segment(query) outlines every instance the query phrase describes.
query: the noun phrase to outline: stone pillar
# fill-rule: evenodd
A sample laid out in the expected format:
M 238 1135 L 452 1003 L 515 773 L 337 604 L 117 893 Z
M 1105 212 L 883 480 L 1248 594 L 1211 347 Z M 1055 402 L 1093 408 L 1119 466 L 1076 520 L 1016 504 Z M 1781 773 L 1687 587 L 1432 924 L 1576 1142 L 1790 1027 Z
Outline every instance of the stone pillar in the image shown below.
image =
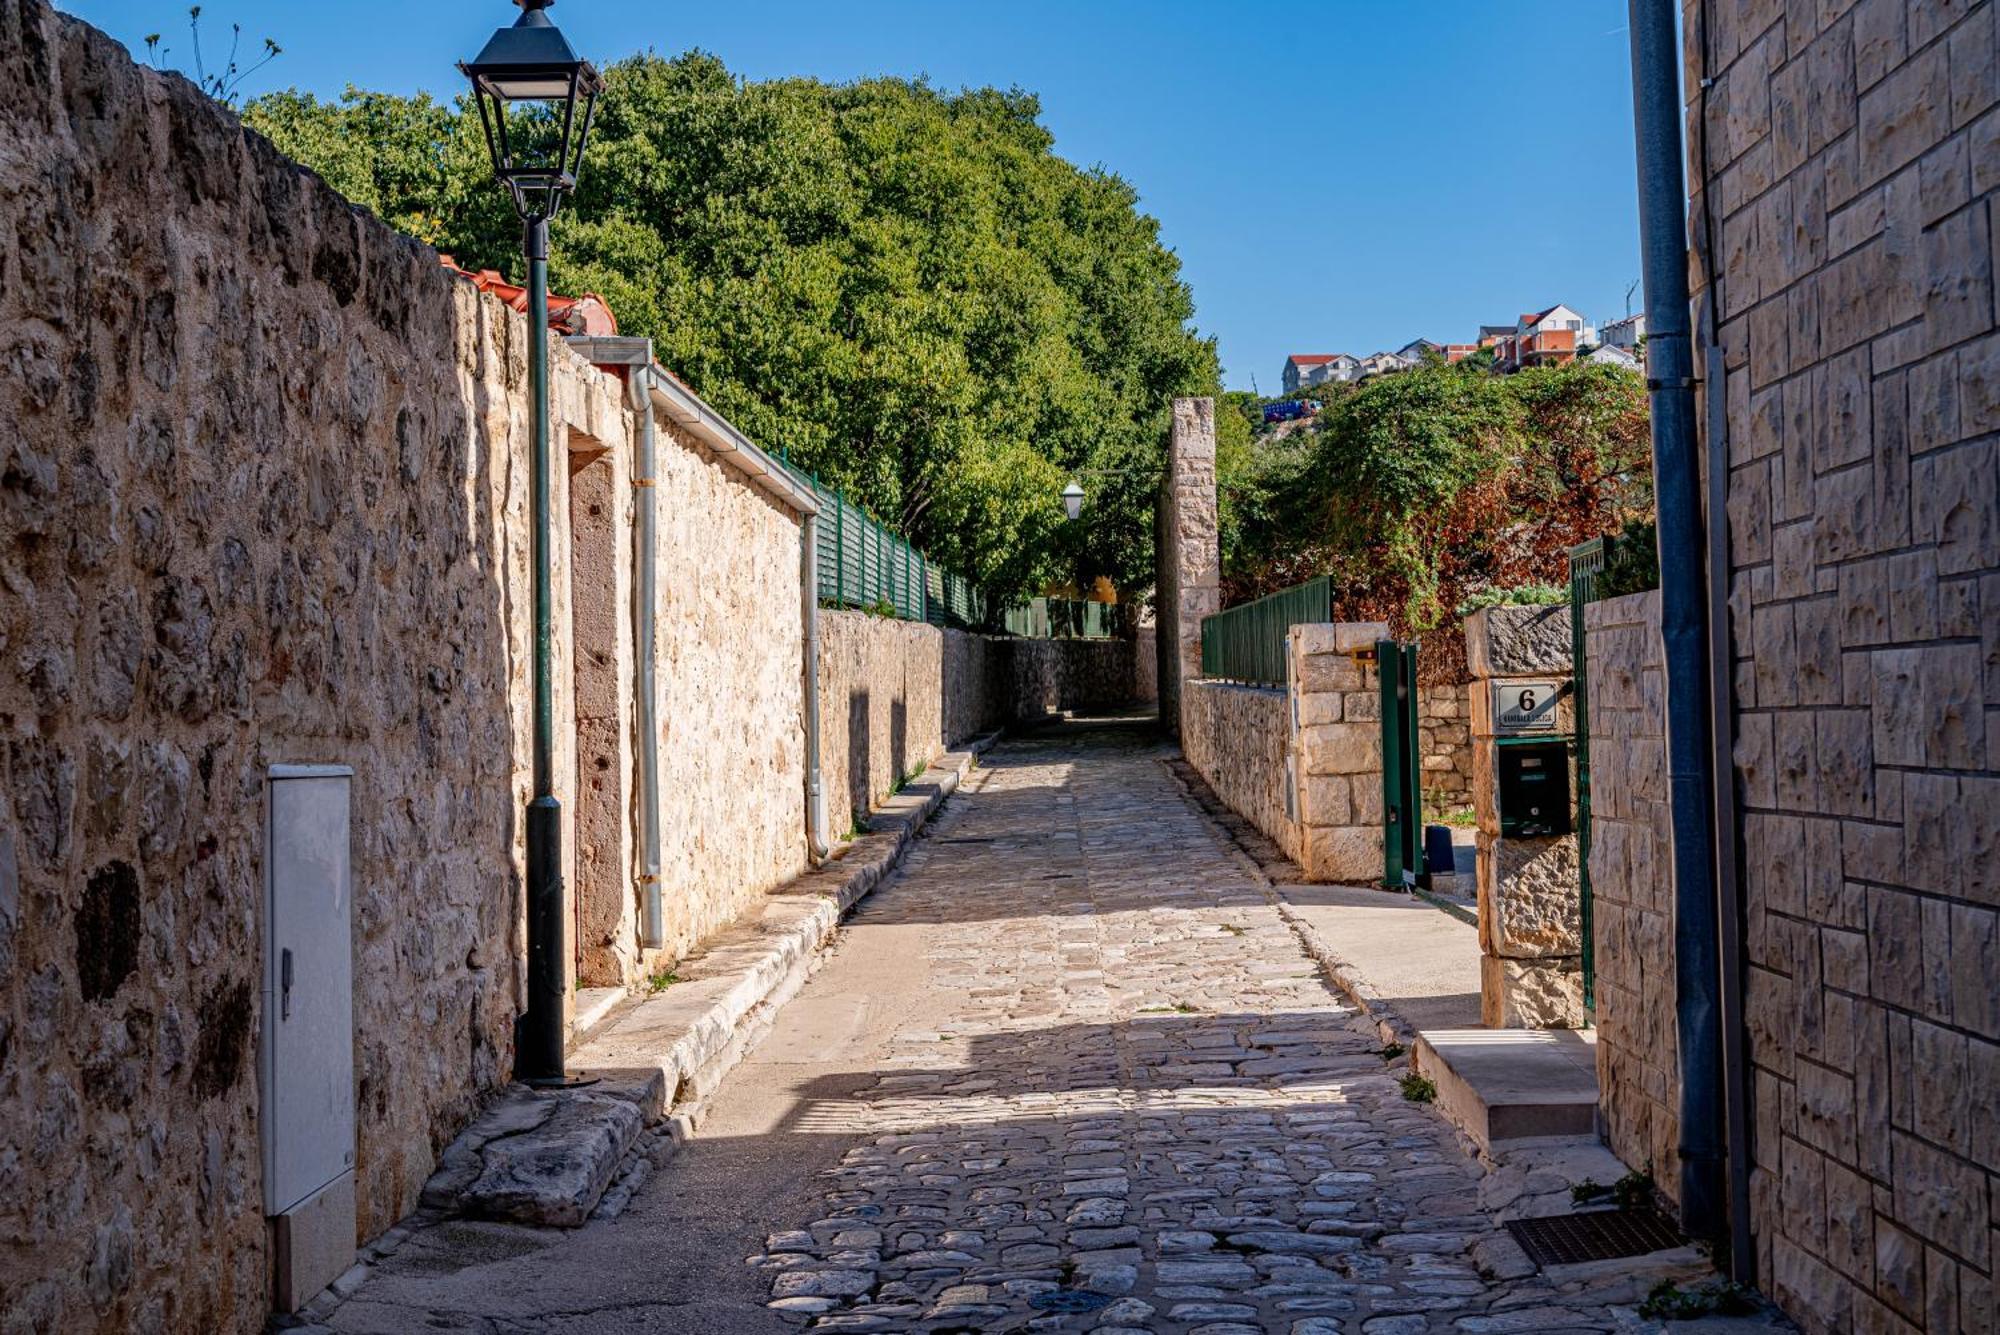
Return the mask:
M 1378 883 L 1383 875 L 1383 765 L 1379 670 L 1373 660 L 1359 657 L 1389 635 L 1384 622 L 1293 625 L 1288 636 L 1288 701 L 1291 712 L 1290 778 L 1294 819 L 1299 827 L 1300 864 L 1308 881 Z
M 1527 838 L 1503 834 L 1499 797 L 1502 739 L 1528 737 L 1566 740 L 1574 730 L 1570 608 L 1560 606 L 1487 608 L 1466 619 L 1465 630 L 1471 685 L 1474 808 L 1477 820 L 1477 901 L 1482 960 L 1482 1016 L 1487 1027 L 1544 1028 L 1580 1027 L 1583 1022 L 1579 857 L 1575 833 Z M 1534 682 L 1552 684 L 1553 705 L 1538 691 L 1553 727 L 1523 734 L 1516 721 L 1495 714 L 1495 685 L 1520 688 Z
M 1163 728 L 1173 737 L 1181 736 L 1181 683 L 1201 676 L 1201 619 L 1220 610 L 1218 517 L 1215 465 L 1214 400 L 1203 397 L 1175 399 L 1166 465 L 1158 507 L 1156 559 L 1157 638 L 1159 714 Z

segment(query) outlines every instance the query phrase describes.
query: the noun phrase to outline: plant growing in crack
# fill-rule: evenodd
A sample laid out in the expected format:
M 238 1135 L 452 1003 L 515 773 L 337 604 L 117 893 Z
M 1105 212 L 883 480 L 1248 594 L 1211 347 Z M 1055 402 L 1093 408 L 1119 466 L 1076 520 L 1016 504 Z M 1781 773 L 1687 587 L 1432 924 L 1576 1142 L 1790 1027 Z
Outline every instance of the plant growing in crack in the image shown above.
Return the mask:
M 1403 1055 L 1406 1049 L 1400 1042 L 1392 1040 L 1387 1042 L 1377 1050 L 1377 1055 L 1385 1061 L 1394 1061 Z
M 654 973 L 647 978 L 646 983 L 648 995 L 657 995 L 681 980 L 680 975 L 670 969 Z
M 1400 1078 L 1399 1084 L 1403 1097 L 1409 1101 L 1419 1103 L 1430 1103 L 1435 1101 L 1437 1091 L 1434 1082 L 1428 1078 L 1411 1071 Z

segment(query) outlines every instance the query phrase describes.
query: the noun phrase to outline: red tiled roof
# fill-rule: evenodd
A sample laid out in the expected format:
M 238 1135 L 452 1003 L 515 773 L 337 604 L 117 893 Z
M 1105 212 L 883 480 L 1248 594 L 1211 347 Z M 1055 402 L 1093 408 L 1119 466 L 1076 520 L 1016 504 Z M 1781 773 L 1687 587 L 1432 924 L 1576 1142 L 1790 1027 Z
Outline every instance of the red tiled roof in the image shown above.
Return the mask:
M 1529 314 L 1522 314 L 1521 319 L 1522 323 L 1532 326 L 1537 324 L 1560 307 L 1560 303 L 1555 307 L 1547 308 L 1537 313 Z
M 617 334 L 616 318 L 602 297 L 593 292 L 572 298 L 551 294 L 548 299 L 550 329 L 567 335 L 608 336 Z M 495 295 L 515 311 L 526 313 L 528 302 L 526 288 L 509 283 L 495 270 L 470 271 L 458 266 L 450 255 L 440 255 L 440 261 L 447 270 L 471 282 L 480 290 Z
M 1318 365 L 1332 362 L 1344 354 L 1293 354 L 1287 359 L 1291 363 L 1301 365 Z

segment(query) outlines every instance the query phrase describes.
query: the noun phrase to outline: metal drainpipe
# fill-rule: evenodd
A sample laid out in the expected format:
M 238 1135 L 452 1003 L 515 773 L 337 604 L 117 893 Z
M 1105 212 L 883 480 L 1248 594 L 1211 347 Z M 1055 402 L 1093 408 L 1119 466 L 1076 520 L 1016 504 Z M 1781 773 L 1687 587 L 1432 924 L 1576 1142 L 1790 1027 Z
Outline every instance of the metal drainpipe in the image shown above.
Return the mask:
M 1680 60 L 1674 0 L 1629 0 L 1641 242 L 1646 301 L 1648 378 L 1653 442 L 1667 694 L 1667 726 L 1675 891 L 1676 1005 L 1680 1060 L 1680 1202 L 1684 1225 L 1697 1236 L 1717 1241 L 1724 1231 L 1719 944 L 1712 821 L 1715 784 L 1711 770 L 1709 643 L 1703 576 L 1704 541 L 1695 433 L 1679 80 Z
M 809 855 L 816 864 L 830 857 L 830 840 L 827 825 L 827 808 L 821 769 L 819 688 L 818 675 L 819 637 L 817 582 L 817 516 L 802 513 L 800 535 L 803 635 L 803 706 Z
M 639 450 L 633 482 L 635 493 L 635 531 L 634 630 L 637 652 L 635 672 L 636 717 L 640 755 L 640 816 L 642 847 L 642 947 L 655 950 L 665 945 L 662 898 L 656 693 L 656 628 L 657 564 L 655 503 L 656 449 L 655 412 L 650 393 L 653 373 L 649 344 L 645 365 L 633 366 L 628 385 L 641 422 Z

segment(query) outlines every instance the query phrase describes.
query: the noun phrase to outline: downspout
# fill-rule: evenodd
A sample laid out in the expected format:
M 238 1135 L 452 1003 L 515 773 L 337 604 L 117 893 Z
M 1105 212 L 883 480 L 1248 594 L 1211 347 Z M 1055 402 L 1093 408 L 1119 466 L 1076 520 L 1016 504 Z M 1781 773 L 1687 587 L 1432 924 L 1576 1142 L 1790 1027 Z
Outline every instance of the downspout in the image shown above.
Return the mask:
M 641 424 L 638 458 L 634 469 L 635 531 L 634 632 L 637 650 L 635 671 L 636 719 L 638 733 L 642 856 L 642 947 L 651 950 L 665 946 L 661 876 L 661 843 L 656 696 L 656 636 L 657 552 L 655 501 L 656 461 L 656 422 L 650 390 L 653 374 L 649 343 L 645 363 L 632 367 L 627 384 Z
M 1748 1030 L 1744 1015 L 1746 925 L 1741 894 L 1742 840 L 1734 759 L 1735 711 L 1729 602 L 1730 538 L 1727 502 L 1729 470 L 1726 358 L 1718 334 L 1721 280 L 1714 263 L 1718 235 L 1710 205 L 1708 137 L 1704 131 L 1700 147 L 1702 217 L 1698 248 L 1705 288 L 1701 332 L 1705 361 L 1709 632 L 1717 883 L 1719 918 L 1721 1059 L 1729 1203 L 1729 1274 L 1736 1283 L 1754 1287 L 1757 1271 L 1751 1216 L 1751 1128 Z M 1697 35 L 1700 51 L 1700 124 L 1706 126 L 1711 75 L 1707 2 L 1697 5 Z
M 818 668 L 819 638 L 817 571 L 817 516 L 811 512 L 800 515 L 801 589 L 803 630 L 802 681 L 805 771 L 809 857 L 816 865 L 830 857 L 828 815 L 821 768 L 819 680 Z
M 1704 544 L 1693 388 L 1679 79 L 1680 61 L 1674 0 L 1628 0 L 1641 240 L 1647 322 L 1647 368 L 1653 445 L 1667 696 L 1667 725 L 1675 897 L 1676 1013 L 1681 1068 L 1679 1197 L 1684 1226 L 1695 1236 L 1716 1241 L 1724 1232 L 1719 931 L 1716 893 L 1708 611 L 1703 583 Z

